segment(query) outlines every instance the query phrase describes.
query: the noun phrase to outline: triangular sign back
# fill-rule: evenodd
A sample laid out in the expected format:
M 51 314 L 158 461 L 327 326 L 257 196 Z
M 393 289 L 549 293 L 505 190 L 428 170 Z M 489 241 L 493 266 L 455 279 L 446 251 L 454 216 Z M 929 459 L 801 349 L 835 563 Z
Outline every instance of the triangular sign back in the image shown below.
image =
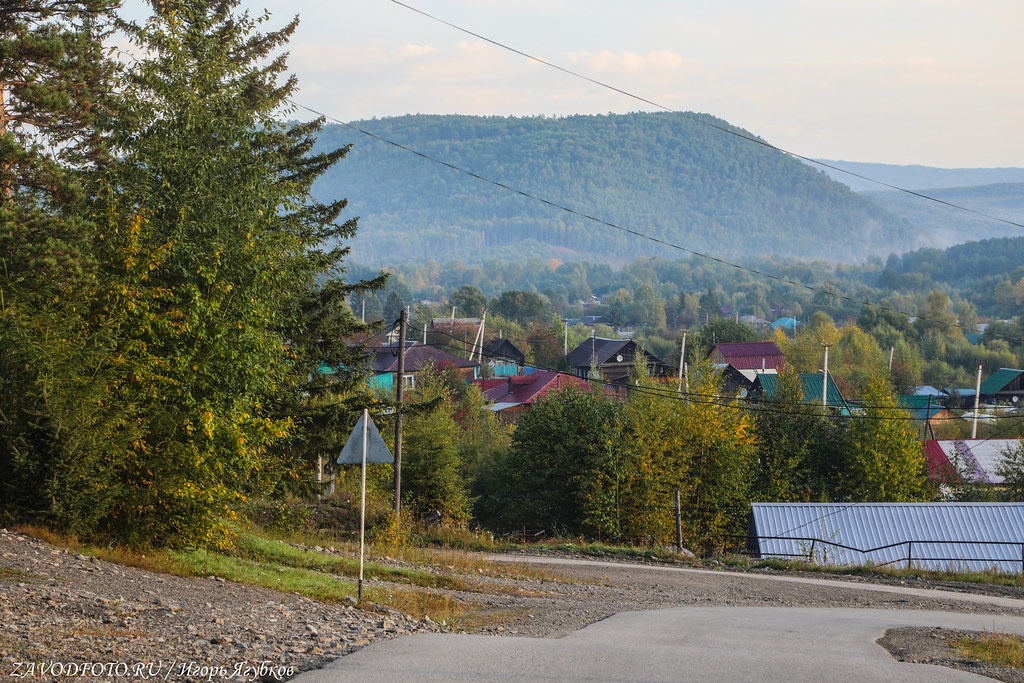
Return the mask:
M 360 418 L 337 459 L 338 464 L 360 464 L 362 460 L 364 420 L 367 421 L 366 429 L 367 437 L 367 463 L 394 463 L 394 458 L 373 421 L 365 413 Z

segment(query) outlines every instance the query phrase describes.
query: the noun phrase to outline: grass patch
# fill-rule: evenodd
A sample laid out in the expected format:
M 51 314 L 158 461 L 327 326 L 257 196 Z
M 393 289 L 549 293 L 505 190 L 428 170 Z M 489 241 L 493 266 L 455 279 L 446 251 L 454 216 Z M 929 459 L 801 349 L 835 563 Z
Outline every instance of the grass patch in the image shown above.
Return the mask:
M 333 575 L 314 570 L 285 566 L 278 563 L 260 561 L 201 550 L 168 551 L 168 555 L 187 573 L 197 576 L 215 576 L 230 580 L 303 595 L 326 602 L 337 603 L 347 597 L 356 597 L 357 585 L 350 581 L 342 580 Z
M 986 631 L 981 638 L 963 638 L 952 643 L 959 654 L 973 660 L 992 664 L 1003 667 L 1024 668 L 1024 644 L 1019 636 L 1012 634 L 1001 634 L 994 631 L 990 633 Z
M 639 547 L 607 545 L 602 543 L 590 543 L 571 541 L 554 540 L 546 543 L 530 544 L 527 548 L 572 553 L 607 559 L 608 558 L 641 559 L 647 561 L 673 563 L 688 562 L 693 559 L 681 553 L 659 547 L 651 547 L 647 548 Z M 518 544 L 513 547 L 517 549 L 524 547 Z
M 36 581 L 45 579 L 46 577 L 23 570 L 14 567 L 0 566 L 0 581 L 15 581 L 32 583 Z

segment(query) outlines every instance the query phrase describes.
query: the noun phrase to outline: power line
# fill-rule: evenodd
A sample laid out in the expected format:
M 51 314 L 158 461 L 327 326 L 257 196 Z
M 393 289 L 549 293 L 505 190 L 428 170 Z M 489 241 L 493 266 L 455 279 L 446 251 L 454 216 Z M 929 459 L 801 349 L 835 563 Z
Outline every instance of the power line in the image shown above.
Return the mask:
M 398 0 L 389 0 L 393 3 L 434 21 L 545 66 L 667 112 L 675 113 L 691 119 L 699 124 L 758 145 L 780 152 L 800 160 L 853 177 L 955 209 L 1019 228 L 1024 229 L 1024 225 L 1010 220 L 965 207 L 882 181 L 808 157 L 777 146 L 757 137 L 723 126 L 719 125 L 688 112 L 677 110 L 649 99 L 538 57 L 445 20 Z
M 739 409 L 753 412 L 800 416 L 812 414 L 805 409 L 810 405 L 804 402 L 766 401 L 756 403 L 751 400 L 690 392 L 683 392 L 673 389 L 654 386 L 627 385 L 629 391 L 655 397 L 681 401 L 693 404 Z M 889 416 L 881 415 L 861 415 L 852 412 L 843 419 L 860 420 L 896 421 L 906 422 L 908 418 L 904 415 Z M 448 338 L 460 344 L 442 343 L 433 346 L 456 351 L 466 351 L 461 345 L 462 340 L 444 331 L 435 328 L 430 332 Z M 846 402 L 848 408 L 853 407 L 868 410 L 911 412 L 906 408 L 899 406 L 876 406 Z M 592 385 L 614 389 L 622 387 L 613 383 L 586 379 Z M 1004 415 L 991 418 L 998 420 L 1020 420 L 1020 415 Z M 547 367 L 533 363 L 533 367 L 543 370 L 559 372 L 556 368 Z M 410 322 L 410 329 L 421 335 L 425 330 L 421 327 L 415 327 Z M 785 410 L 780 407 L 799 406 L 805 410 Z M 483 355 L 489 359 L 498 357 L 484 350 Z M 1014 427 L 1010 424 L 1007 429 Z
M 288 100 L 292 106 L 351 129 L 373 139 L 491 185 L 544 205 L 657 244 L 770 280 L 816 293 L 822 293 L 847 302 L 889 311 L 902 316 L 913 317 L 910 313 L 882 304 L 875 303 L 807 284 L 728 261 L 722 258 L 688 248 L 594 216 L 490 178 L 411 148 L 403 144 L 374 133 L 352 123 L 343 121 L 311 107 Z M 918 319 L 934 322 L 943 326 L 956 328 L 965 332 L 973 330 L 957 323 L 949 323 L 917 315 Z M 1002 335 L 997 335 L 1001 338 L 1020 342 L 1024 339 Z

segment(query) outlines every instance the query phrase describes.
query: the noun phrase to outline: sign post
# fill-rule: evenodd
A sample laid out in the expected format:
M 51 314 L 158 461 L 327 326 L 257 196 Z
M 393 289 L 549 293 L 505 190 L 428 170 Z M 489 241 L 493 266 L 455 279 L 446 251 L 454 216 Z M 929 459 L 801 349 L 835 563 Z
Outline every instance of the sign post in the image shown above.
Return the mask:
M 365 508 L 366 486 L 366 463 L 375 463 L 394 464 L 394 459 L 375 425 L 368 415 L 368 411 L 364 409 L 363 413 L 356 425 L 337 459 L 337 464 L 361 464 L 360 548 L 359 557 L 358 601 L 362 601 L 362 591 L 365 544 Z

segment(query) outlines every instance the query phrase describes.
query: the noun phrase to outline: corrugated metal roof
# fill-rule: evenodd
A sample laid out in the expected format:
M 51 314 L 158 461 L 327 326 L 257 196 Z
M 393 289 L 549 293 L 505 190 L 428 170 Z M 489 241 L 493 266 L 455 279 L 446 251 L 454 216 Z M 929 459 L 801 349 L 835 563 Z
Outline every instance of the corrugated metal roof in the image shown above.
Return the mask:
M 804 400 L 809 403 L 820 402 L 822 397 L 823 382 L 821 373 L 800 373 L 799 377 L 804 395 Z M 779 390 L 781 385 L 778 375 L 766 374 L 759 374 L 758 378 L 764 391 L 764 395 L 767 400 L 771 400 Z M 831 374 L 828 379 L 827 398 L 828 405 L 846 408 L 847 404 L 838 389 Z
M 995 471 L 1003 456 L 1003 451 L 1017 447 L 1021 444 L 1021 439 L 964 439 L 960 440 L 951 439 L 925 441 L 926 452 L 930 448 L 942 453 L 950 464 L 959 462 L 961 467 L 967 467 L 974 470 L 976 480 L 984 483 L 1001 484 L 1004 480 Z
M 751 534 L 762 539 L 753 542 L 762 557 L 774 556 L 810 559 L 819 564 L 846 565 L 873 564 L 906 567 L 909 555 L 915 568 L 981 571 L 994 568 L 1006 572 L 1020 573 L 1024 566 L 1024 503 L 866 503 L 844 504 L 787 503 L 754 503 L 752 507 Z
M 1024 370 L 1004 368 L 1001 368 L 981 383 L 981 394 L 995 394 L 1005 389 L 1010 384 L 1024 373 Z
M 774 342 L 731 343 L 717 343 L 709 353 L 709 357 L 719 356 L 727 363 L 738 369 L 760 369 L 764 368 L 777 369 L 784 368 L 785 360 L 781 351 Z

